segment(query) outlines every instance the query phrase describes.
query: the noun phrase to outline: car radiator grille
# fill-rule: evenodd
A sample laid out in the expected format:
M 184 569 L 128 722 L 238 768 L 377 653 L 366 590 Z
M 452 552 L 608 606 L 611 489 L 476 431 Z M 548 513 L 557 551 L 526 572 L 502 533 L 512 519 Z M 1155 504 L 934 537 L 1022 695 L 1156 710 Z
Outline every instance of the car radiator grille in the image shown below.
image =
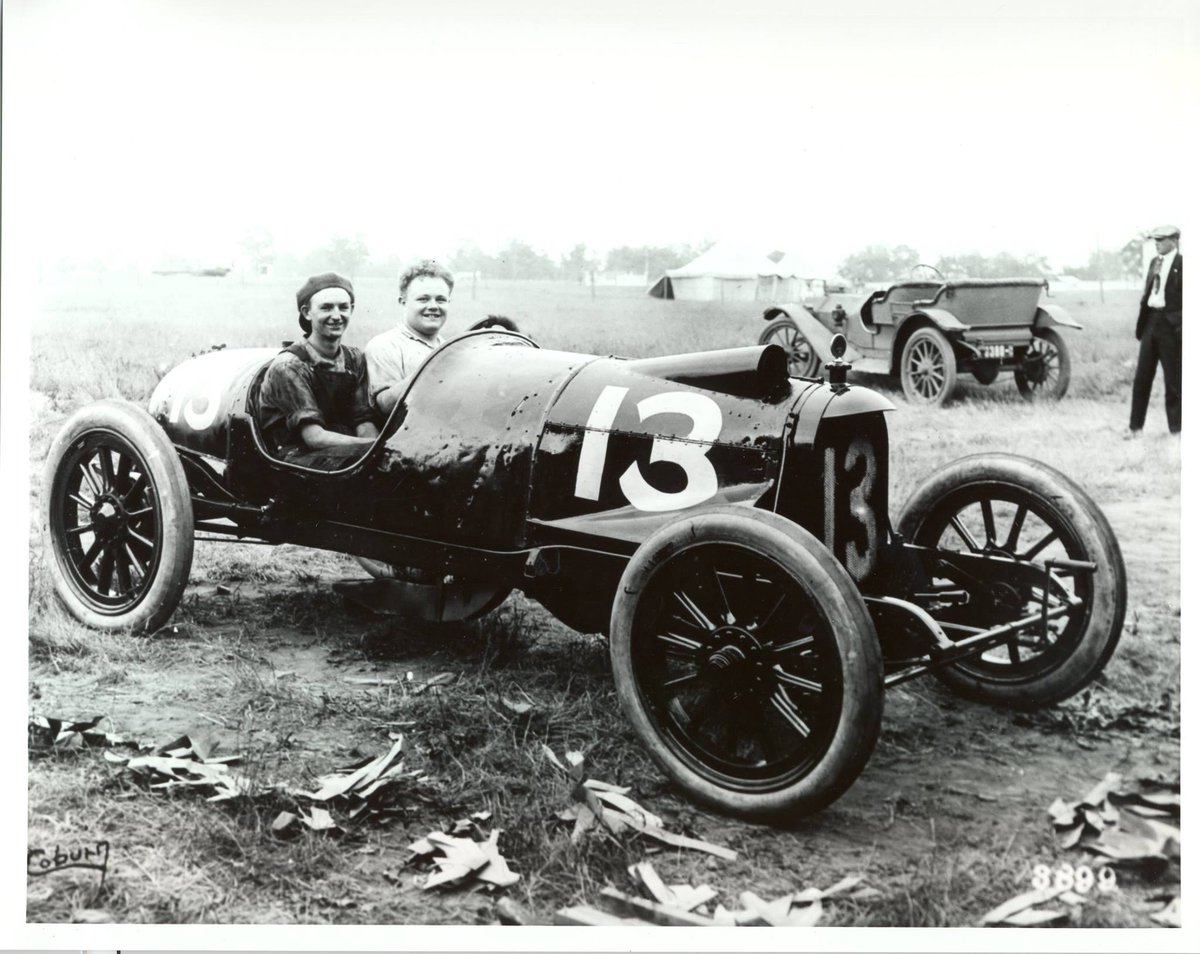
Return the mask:
M 881 548 L 887 543 L 889 531 L 888 506 L 888 442 L 886 424 L 881 412 L 827 420 L 821 425 L 812 448 L 795 448 L 787 465 L 780 497 L 779 513 L 800 524 L 821 540 L 857 583 L 862 584 L 876 571 Z

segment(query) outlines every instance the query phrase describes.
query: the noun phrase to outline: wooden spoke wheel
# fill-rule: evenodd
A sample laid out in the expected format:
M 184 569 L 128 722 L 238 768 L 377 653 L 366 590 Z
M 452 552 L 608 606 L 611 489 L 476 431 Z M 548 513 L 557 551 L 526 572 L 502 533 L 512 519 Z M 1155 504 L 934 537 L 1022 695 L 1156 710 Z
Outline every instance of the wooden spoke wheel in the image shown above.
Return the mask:
M 741 508 L 722 508 L 674 522 L 658 531 L 635 553 L 620 583 L 611 623 L 611 654 L 618 695 L 640 738 L 663 770 L 693 797 L 725 811 L 744 815 L 797 817 L 818 810 L 846 790 L 862 769 L 878 735 L 882 705 L 882 666 L 873 624 L 848 574 L 813 536 L 775 514 Z
M 1015 631 L 1005 643 L 966 661 L 935 671 L 942 680 L 966 696 L 1015 707 L 1031 708 L 1057 703 L 1082 689 L 1099 674 L 1115 649 L 1122 630 L 1127 597 L 1124 564 L 1116 538 L 1103 514 L 1078 486 L 1050 467 L 1015 455 L 988 454 L 964 458 L 939 471 L 917 489 L 906 504 L 899 521 L 899 532 L 915 544 L 940 550 L 998 557 L 1034 572 L 1006 573 L 1001 565 L 984 580 L 977 574 L 962 574 L 944 562 L 922 602 L 952 639 L 1040 614 L 1044 602 L 1048 610 L 1068 608 L 1066 614 L 1049 620 L 1044 631 L 1040 620 Z M 1095 563 L 1096 571 L 1051 566 L 1047 583 L 1045 562 L 1064 560 Z
M 900 368 L 902 388 L 909 402 L 936 406 L 940 405 L 952 394 L 957 382 L 956 361 L 952 346 L 942 333 L 931 327 L 923 327 L 914 332 L 907 340 L 903 349 Z
M 789 318 L 778 318 L 770 323 L 761 335 L 758 344 L 777 344 L 784 348 L 787 353 L 789 374 L 793 376 L 808 377 L 816 376 L 820 367 L 820 359 L 810 342 Z
M 144 410 L 126 402 L 106 401 L 82 409 L 69 419 L 49 450 L 43 487 L 45 527 L 51 552 L 50 566 L 57 593 L 69 611 L 84 623 L 100 629 L 154 630 L 164 623 L 176 607 L 187 581 L 193 550 L 193 521 L 190 494 L 180 461 L 164 432 Z
M 1052 329 L 1038 329 L 1019 367 L 1014 370 L 1014 379 L 1020 393 L 1027 399 L 1042 397 L 1059 400 L 1066 394 L 1071 380 L 1071 364 L 1069 352 L 1063 338 Z

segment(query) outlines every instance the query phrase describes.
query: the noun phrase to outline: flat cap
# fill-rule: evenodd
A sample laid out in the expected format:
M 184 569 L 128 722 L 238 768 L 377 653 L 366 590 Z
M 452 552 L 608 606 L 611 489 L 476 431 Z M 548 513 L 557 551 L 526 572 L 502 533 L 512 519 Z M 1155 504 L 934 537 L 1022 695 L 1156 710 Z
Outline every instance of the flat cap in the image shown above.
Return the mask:
M 334 272 L 327 272 L 309 278 L 296 293 L 297 307 L 302 310 L 316 293 L 325 289 L 335 287 L 344 289 L 349 295 L 352 303 L 355 299 L 353 287 L 350 280 Z
M 1178 239 L 1180 236 L 1180 230 L 1177 226 L 1169 225 L 1161 225 L 1150 231 L 1150 237 L 1154 239 L 1162 239 L 1171 238 Z

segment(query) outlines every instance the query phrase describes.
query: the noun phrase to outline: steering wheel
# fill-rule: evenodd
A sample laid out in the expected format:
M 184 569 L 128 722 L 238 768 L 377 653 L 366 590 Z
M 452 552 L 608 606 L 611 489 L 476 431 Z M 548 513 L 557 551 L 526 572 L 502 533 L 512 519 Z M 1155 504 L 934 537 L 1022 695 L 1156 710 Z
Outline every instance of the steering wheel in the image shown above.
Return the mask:
M 489 315 L 478 321 L 469 327 L 468 331 L 473 331 L 491 328 L 500 328 L 507 331 L 520 332 L 520 330 L 514 321 L 503 315 Z
M 938 269 L 932 265 L 923 263 L 919 263 L 910 268 L 910 279 L 916 281 L 931 280 L 935 279 L 940 282 L 945 283 L 946 279 Z

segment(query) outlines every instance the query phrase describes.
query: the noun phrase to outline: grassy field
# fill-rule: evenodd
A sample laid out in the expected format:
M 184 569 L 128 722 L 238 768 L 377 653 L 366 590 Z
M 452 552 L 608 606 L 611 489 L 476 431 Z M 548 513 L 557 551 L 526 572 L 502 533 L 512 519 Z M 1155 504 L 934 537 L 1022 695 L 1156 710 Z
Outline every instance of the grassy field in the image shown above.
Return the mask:
M 592 901 L 606 882 L 626 886 L 625 866 L 646 856 L 646 842 L 612 837 L 574 846 L 554 818 L 569 796 L 539 747 L 584 749 L 597 777 L 627 785 L 672 828 L 734 846 L 736 864 L 671 850 L 652 856 L 665 881 L 711 882 L 727 905 L 747 888 L 767 897 L 861 872 L 883 894 L 879 901 L 833 905 L 822 924 L 964 926 L 1027 885 L 1031 865 L 1058 858 L 1043 812 L 1053 797 L 1078 798 L 1113 765 L 1169 770 L 1179 762 L 1179 443 L 1167 436 L 1157 389 L 1145 438 L 1122 442 L 1132 370 L 1135 292 L 1058 296 L 1086 330 L 1066 333 L 1075 366 L 1071 392 L 1060 405 L 1026 404 L 1007 377 L 988 388 L 969 383 L 940 411 L 911 408 L 888 378 L 860 379 L 890 396 L 892 512 L 931 470 L 968 452 L 998 450 L 1029 454 L 1065 471 L 1102 504 L 1118 531 L 1131 575 L 1126 636 L 1092 696 L 1059 707 L 1073 732 L 1051 718 L 1022 725 L 1011 714 L 966 704 L 927 679 L 889 692 L 883 737 L 863 778 L 834 806 L 792 831 L 746 825 L 706 813 L 677 796 L 651 765 L 617 711 L 603 639 L 572 634 L 519 592 L 483 621 L 440 629 L 350 615 L 326 582 L 357 572 L 346 557 L 286 547 L 200 545 L 175 634 L 149 640 L 98 635 L 67 619 L 51 597 L 34 510 L 46 448 L 66 415 L 88 401 L 112 396 L 145 402 L 162 368 L 211 345 L 270 345 L 296 336 L 293 278 L 261 281 L 148 276 L 44 285 L 31 347 L 30 711 L 69 718 L 105 714 L 107 731 L 163 741 L 200 726 L 217 731 L 265 778 L 298 783 L 389 745 L 383 725 L 406 722 L 412 762 L 430 777 L 400 822 L 338 840 L 311 833 L 283 842 L 268 832 L 279 805 L 267 800 L 219 808 L 197 799 L 156 797 L 133 787 L 98 755 L 30 754 L 30 846 L 101 832 L 121 850 L 122 863 L 100 890 L 89 877 L 30 883 L 28 919 L 57 923 L 100 909 L 117 921 L 277 923 L 494 923 L 494 904 L 486 895 L 421 893 L 402 864 L 409 841 L 470 812 L 488 808 L 505 832 L 500 845 L 523 881 L 508 893 L 544 922 L 559 905 Z M 491 282 L 457 289 L 449 334 L 492 312 L 507 314 L 546 348 L 639 356 L 753 344 L 764 326 L 760 306 L 657 301 L 634 289 Z M 397 319 L 392 281 L 361 281 L 348 341 L 360 345 Z M 1097 926 L 1149 925 L 1137 902 L 1155 886 L 1132 882 L 1123 896 L 1086 908 L 1081 923 Z M 457 681 L 438 696 L 350 684 L 351 676 L 407 673 L 423 678 L 449 670 Z M 1105 713 L 1153 712 L 1130 730 L 1089 723 L 1098 706 Z M 987 781 L 1001 805 L 954 792 Z M 505 699 L 529 699 L 532 710 L 515 713 Z

